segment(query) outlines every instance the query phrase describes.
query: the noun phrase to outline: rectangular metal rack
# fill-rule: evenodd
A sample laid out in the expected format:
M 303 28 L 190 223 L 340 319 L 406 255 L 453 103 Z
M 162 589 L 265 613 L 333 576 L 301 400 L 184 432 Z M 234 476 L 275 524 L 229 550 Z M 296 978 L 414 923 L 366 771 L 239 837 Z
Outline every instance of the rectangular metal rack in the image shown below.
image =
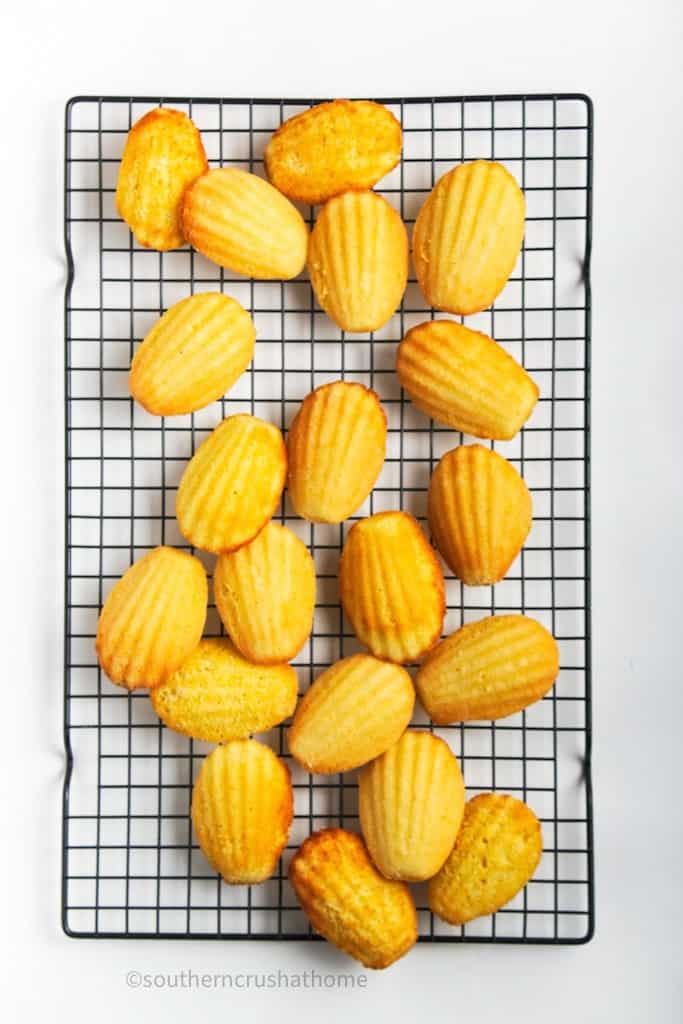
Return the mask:
M 426 488 L 434 465 L 462 437 L 425 419 L 401 393 L 394 370 L 395 346 L 409 327 L 433 316 L 412 276 L 399 312 L 376 334 L 344 336 L 316 305 L 305 273 L 293 282 L 255 282 L 229 274 L 187 248 L 163 254 L 139 247 L 115 211 L 114 194 L 120 157 L 130 124 L 158 102 L 188 111 L 201 131 L 211 166 L 229 163 L 263 174 L 262 151 L 274 128 L 317 100 L 156 97 L 74 97 L 66 108 L 65 236 L 68 276 L 65 299 L 66 499 L 65 655 L 64 733 L 67 764 L 64 788 L 62 920 L 67 934 L 80 937 L 304 939 L 312 935 L 285 875 L 293 851 L 311 831 L 333 824 L 358 830 L 355 776 L 309 776 L 288 757 L 283 725 L 265 738 L 289 763 L 295 789 L 295 817 L 288 847 L 273 879 L 259 887 L 228 887 L 217 878 L 198 849 L 189 823 L 192 780 L 209 746 L 177 735 L 158 723 L 145 692 L 129 693 L 111 684 L 96 664 L 94 637 L 100 606 L 114 582 L 133 560 L 158 543 L 186 546 L 174 519 L 174 498 L 181 472 L 195 448 L 224 415 L 246 409 L 286 429 L 305 394 L 324 382 L 342 377 L 372 386 L 380 395 L 390 421 L 388 457 L 377 487 L 359 515 L 400 506 L 425 521 Z M 511 792 L 530 803 L 543 823 L 544 854 L 536 875 L 521 894 L 497 914 L 454 929 L 430 915 L 423 887 L 415 887 L 421 941 L 581 943 L 591 938 L 594 919 L 591 787 L 589 429 L 592 105 L 583 95 L 382 98 L 403 124 L 403 160 L 376 188 L 397 208 L 411 230 L 418 208 L 439 176 L 459 161 L 491 157 L 504 163 L 524 188 L 527 202 L 526 238 L 518 266 L 493 308 L 466 321 L 490 334 L 525 365 L 540 387 L 541 398 L 527 426 L 513 442 L 494 444 L 522 473 L 532 493 L 535 519 L 528 543 L 505 580 L 495 587 L 469 588 L 448 575 L 446 632 L 493 612 L 529 612 L 551 629 L 560 644 L 562 672 L 547 698 L 507 720 L 437 729 L 460 759 L 469 795 L 488 789 Z M 255 361 L 226 398 L 191 416 L 162 420 L 148 415 L 128 396 L 126 375 L 135 346 L 166 307 L 194 291 L 224 289 L 252 312 L 257 331 Z M 318 572 L 318 601 L 312 638 L 295 662 L 302 692 L 325 665 L 359 648 L 339 608 L 336 573 L 339 550 L 351 522 L 336 527 L 312 525 L 296 518 L 285 496 L 279 516 L 311 546 Z M 220 634 L 220 623 L 212 604 L 206 632 Z M 418 707 L 413 724 L 431 727 Z M 213 559 L 200 554 L 210 574 Z

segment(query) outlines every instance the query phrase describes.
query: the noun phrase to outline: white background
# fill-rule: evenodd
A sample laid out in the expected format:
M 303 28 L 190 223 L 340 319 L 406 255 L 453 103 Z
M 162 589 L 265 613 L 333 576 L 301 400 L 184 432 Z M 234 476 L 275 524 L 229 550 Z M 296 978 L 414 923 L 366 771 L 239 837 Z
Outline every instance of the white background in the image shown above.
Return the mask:
M 3 243 L 0 249 L 2 305 L 2 652 L 4 731 L 2 758 L 1 1001 L 6 1020 L 24 1022 L 39 1014 L 70 1021 L 256 1020 L 267 1015 L 285 1020 L 441 1018 L 457 1021 L 680 1021 L 683 1017 L 681 962 L 683 926 L 683 834 L 680 790 L 683 698 L 680 658 L 683 558 L 681 430 L 683 239 L 683 7 L 679 1 L 517 0 L 324 3 L 195 2 L 32 2 L 6 5 L 0 15 L 2 138 L 0 161 Z M 345 962 L 322 945 L 78 941 L 65 939 L 59 929 L 62 647 L 62 298 L 64 270 L 61 234 L 64 101 L 74 93 L 238 95 L 423 95 L 585 90 L 596 105 L 593 381 L 593 550 L 597 932 L 592 944 L 580 948 L 420 947 L 387 973 L 369 975 L 367 989 L 353 993 L 130 992 L 125 986 L 125 971 L 345 970 Z

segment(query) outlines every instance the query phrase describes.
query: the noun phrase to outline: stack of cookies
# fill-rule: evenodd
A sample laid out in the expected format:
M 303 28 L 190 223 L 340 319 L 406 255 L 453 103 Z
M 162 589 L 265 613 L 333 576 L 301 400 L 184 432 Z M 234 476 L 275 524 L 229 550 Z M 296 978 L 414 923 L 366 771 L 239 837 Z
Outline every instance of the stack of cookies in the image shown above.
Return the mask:
M 543 846 L 539 822 L 531 808 L 508 794 L 483 793 L 466 802 L 462 769 L 448 745 L 429 731 L 410 729 L 416 696 L 435 725 L 498 719 L 526 708 L 549 692 L 559 671 L 558 644 L 540 623 L 524 615 L 490 616 L 442 638 L 446 602 L 442 560 L 465 586 L 492 585 L 504 578 L 532 528 L 532 497 L 517 470 L 490 446 L 460 444 L 441 457 L 428 488 L 430 539 L 407 511 L 389 511 L 358 519 L 347 534 L 339 565 L 340 604 L 365 652 L 327 666 L 299 701 L 296 671 L 290 665 L 311 634 L 316 598 L 316 567 L 306 546 L 289 528 L 272 521 L 286 487 L 296 514 L 313 523 L 340 524 L 358 512 L 378 480 L 386 455 L 387 419 L 377 394 L 360 384 L 339 379 L 306 396 L 284 439 L 278 428 L 252 415 L 232 415 L 221 421 L 188 461 L 178 489 L 175 515 L 189 546 L 217 556 L 213 574 L 214 598 L 226 635 L 203 638 L 208 598 L 206 570 L 196 556 L 168 547 L 157 548 L 130 567 L 108 595 L 98 623 L 96 646 L 101 666 L 112 682 L 133 689 L 147 687 L 158 718 L 178 733 L 217 744 L 202 765 L 192 793 L 192 819 L 201 850 L 227 884 L 256 884 L 270 877 L 287 842 L 294 809 L 288 766 L 254 736 L 290 719 L 288 752 L 309 773 L 358 772 L 360 834 L 332 828 L 310 835 L 289 863 L 289 880 L 314 929 L 368 967 L 384 968 L 410 950 L 418 934 L 410 883 L 427 881 L 433 913 L 456 926 L 500 909 L 526 884 L 539 863 Z M 199 131 L 185 114 L 164 108 L 153 109 L 131 129 L 123 156 L 116 195 L 118 210 L 140 244 L 164 251 L 188 242 L 218 265 L 253 278 L 292 279 L 306 267 L 318 304 L 344 332 L 368 332 L 384 326 L 401 303 L 408 276 L 410 242 L 400 215 L 372 187 L 401 160 L 401 128 L 392 114 L 376 102 L 339 100 L 316 106 L 281 125 L 264 151 L 267 180 L 233 167 L 209 169 Z M 439 180 L 419 211 L 412 240 L 413 264 L 422 293 L 433 309 L 462 316 L 486 309 L 504 287 L 519 255 L 524 232 L 525 198 L 511 174 L 499 163 L 478 160 L 456 166 Z M 401 386 L 420 412 L 457 432 L 492 441 L 513 439 L 534 410 L 539 390 L 524 369 L 491 338 L 448 316 L 412 327 L 397 347 L 396 369 Z M 130 393 L 149 413 L 162 417 L 193 413 L 227 393 L 252 361 L 257 336 L 249 313 L 228 294 L 202 292 L 170 307 L 138 346 L 129 372 Z M 321 206 L 311 233 L 294 202 Z M 404 666 L 419 663 L 414 680 Z

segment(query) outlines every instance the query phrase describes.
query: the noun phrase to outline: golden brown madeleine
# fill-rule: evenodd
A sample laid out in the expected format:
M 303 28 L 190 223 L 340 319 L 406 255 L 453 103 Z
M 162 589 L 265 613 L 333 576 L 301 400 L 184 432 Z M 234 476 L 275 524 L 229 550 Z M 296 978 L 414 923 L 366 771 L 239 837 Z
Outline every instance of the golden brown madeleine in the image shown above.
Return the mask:
M 400 663 L 413 661 L 428 650 L 440 636 L 445 610 L 445 590 L 443 576 L 437 559 L 416 520 L 403 511 L 389 511 L 370 516 L 356 523 L 349 532 L 341 556 L 339 574 L 341 602 L 358 638 L 377 657 Z
M 262 178 L 237 168 L 226 167 L 211 170 L 198 179 L 185 193 L 182 208 L 182 225 L 186 238 L 204 256 L 221 266 L 247 276 L 259 279 L 289 279 L 298 275 L 305 265 L 308 240 L 308 230 L 301 214 L 281 193 Z
M 371 101 L 339 99 L 319 104 L 289 119 L 274 134 L 267 145 L 264 156 L 267 175 L 272 184 L 291 199 L 315 205 L 348 190 L 370 188 L 392 169 L 400 159 L 402 135 L 399 122 L 386 107 Z
M 371 191 L 350 191 L 330 199 L 321 210 L 311 234 L 308 253 L 308 265 L 311 283 L 320 306 L 339 327 L 349 332 L 367 332 L 379 329 L 389 320 L 400 303 L 407 283 L 409 249 L 406 231 L 399 215 L 384 198 Z
M 145 337 L 133 359 L 129 376 L 129 389 L 132 396 L 150 413 L 163 416 L 187 414 L 204 407 L 223 395 L 230 389 L 251 362 L 254 350 L 255 330 L 251 317 L 236 300 L 220 293 L 201 293 L 185 298 L 168 309 Z
M 419 284 L 430 305 L 438 309 L 466 315 L 486 309 L 503 289 L 517 261 L 524 234 L 525 208 L 524 196 L 512 175 L 499 163 L 477 160 L 457 166 L 440 178 L 419 212 L 413 235 L 413 259 Z
M 460 446 L 443 455 L 431 478 L 428 495 L 428 515 L 431 532 L 436 546 L 455 575 L 466 584 L 475 586 L 493 584 L 503 579 L 524 544 L 532 525 L 532 499 L 524 481 L 509 462 L 496 452 L 477 444 L 469 446 Z
M 216 553 L 234 550 L 253 539 L 271 518 L 276 509 L 284 487 L 287 463 L 286 450 L 282 436 L 277 427 L 248 414 L 239 414 L 225 418 L 199 447 L 185 469 L 177 493 L 176 512 L 180 530 L 193 546 Z
M 359 775 L 359 810 L 362 833 L 373 861 L 385 877 L 410 882 L 424 881 L 437 873 L 452 850 L 463 815 L 465 799 L 464 782 L 458 762 L 448 746 L 443 740 L 425 731 L 408 731 L 382 755 L 363 768 Z
M 228 637 L 203 638 L 181 666 L 166 680 L 151 690 L 150 698 L 155 711 L 165 725 L 179 733 L 203 741 L 219 743 L 242 738 L 271 729 L 293 713 L 297 698 L 297 676 L 293 668 L 286 664 L 267 666 L 255 665 L 245 660 Z
M 293 797 L 288 767 L 270 748 L 254 740 L 234 740 L 214 749 L 203 762 L 193 790 L 191 814 L 200 847 L 212 867 L 230 884 L 256 884 L 270 877 L 286 844 L 293 815 Z
M 429 904 L 433 912 L 450 924 L 461 925 L 475 918 L 496 912 L 513 898 L 528 882 L 540 862 L 543 844 L 540 823 L 531 808 L 508 794 L 489 793 L 474 797 L 466 804 L 462 824 L 453 849 L 440 871 L 429 883 Z
M 305 913 L 315 931 L 370 969 L 384 969 L 404 955 L 417 940 L 417 916 L 410 892 L 406 884 L 385 879 L 375 868 L 359 835 L 337 828 L 314 832 L 303 844 L 292 859 L 289 870 L 289 879 Z
M 325 774 L 351 770 L 365 764 L 382 753 L 397 741 L 409 723 L 413 712 L 415 695 L 410 675 L 399 666 L 361 653 L 338 661 L 320 675 L 301 699 L 288 734 L 289 749 L 296 760 L 309 771 Z
M 225 627 L 239 651 L 252 662 L 263 664 L 277 664 L 291 660 L 300 651 L 311 632 L 315 604 L 316 582 L 314 562 L 306 546 L 293 532 L 282 525 L 269 522 L 253 540 L 236 551 L 222 554 L 217 561 L 214 577 L 214 592 L 217 609 Z
M 466 721 L 493 720 L 513 714 L 541 699 L 551 688 L 559 672 L 559 649 L 554 637 L 538 621 L 523 615 L 499 615 L 466 624 L 438 644 L 429 654 L 417 673 L 416 686 L 422 704 L 433 721 L 440 725 Z
M 180 223 L 180 204 L 185 189 L 209 168 L 199 131 L 187 115 L 179 111 L 167 108 L 155 108 L 138 120 L 129 132 L 121 161 L 116 192 L 116 205 L 119 213 L 141 245 L 162 251 L 176 248 L 184 244 L 185 240 Z
M 505 350 L 489 337 L 453 321 L 436 320 L 417 325 L 409 331 L 398 347 L 396 367 L 401 384 L 415 405 L 430 417 L 461 432 L 490 439 L 504 440 L 513 438 L 531 414 L 539 395 L 538 387 L 525 371 Z
M 208 589 L 205 571 L 198 559 L 184 552 L 168 547 L 157 547 L 134 563 L 117 582 L 106 599 L 99 618 L 95 645 L 100 664 L 112 682 L 122 685 L 131 690 L 160 684 L 177 669 L 199 643 L 207 614 Z
M 387 430 L 387 418 L 375 392 L 357 383 L 337 381 L 318 388 L 307 396 L 291 424 L 287 438 L 289 468 L 288 487 L 290 497 L 297 514 L 313 522 L 339 523 L 357 511 L 369 495 L 381 471 L 385 457 Z

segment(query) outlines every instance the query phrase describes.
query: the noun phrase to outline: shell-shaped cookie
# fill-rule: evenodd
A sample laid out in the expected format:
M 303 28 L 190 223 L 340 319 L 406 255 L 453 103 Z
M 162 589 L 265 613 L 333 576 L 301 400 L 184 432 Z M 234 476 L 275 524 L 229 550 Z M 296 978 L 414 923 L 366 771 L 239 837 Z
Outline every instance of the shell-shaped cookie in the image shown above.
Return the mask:
M 437 873 L 452 850 L 464 811 L 464 783 L 459 764 L 447 744 L 441 739 L 425 731 L 408 731 L 382 755 L 363 768 L 359 775 L 359 811 L 362 833 L 373 861 L 385 877 L 410 882 L 424 881 Z
M 466 804 L 462 824 L 453 849 L 440 871 L 429 883 L 429 905 L 434 913 L 451 924 L 460 925 L 478 917 L 494 913 L 511 900 L 528 882 L 540 862 L 543 844 L 540 823 L 531 809 L 518 799 L 506 794 L 488 793 L 474 797 Z
M 437 559 L 416 520 L 405 512 L 391 511 L 376 514 L 359 521 L 350 530 L 342 552 L 339 571 L 340 595 L 344 610 L 358 638 L 377 657 L 400 663 L 413 661 L 430 648 L 440 636 L 445 610 L 445 590 L 443 576 Z
M 208 164 L 199 131 L 186 114 L 169 108 L 157 108 L 150 111 L 134 124 L 128 135 L 120 166 L 116 192 L 116 203 L 119 214 L 130 228 L 140 245 L 162 251 L 176 248 L 186 243 L 180 222 L 180 207 L 183 194 L 188 186 L 207 170 Z
M 207 614 L 208 589 L 205 571 L 198 559 L 184 552 L 168 547 L 157 547 L 132 565 L 117 582 L 106 599 L 99 618 L 95 645 L 100 664 L 112 682 L 134 689 L 154 686 L 162 682 L 176 670 L 199 643 Z
M 383 197 L 371 191 L 350 191 L 330 199 L 320 211 L 310 238 L 308 254 L 308 265 L 311 283 L 320 306 L 339 327 L 348 332 L 367 332 L 379 329 L 391 318 L 402 298 L 407 282 L 409 249 L 406 231 L 400 216 Z
M 299 652 L 311 632 L 315 603 L 316 581 L 314 561 L 304 543 L 290 529 L 270 521 L 251 542 L 233 552 L 222 554 L 217 561 L 214 577 L 214 592 L 217 609 L 225 627 L 239 651 L 252 662 L 263 664 L 275 664 L 289 661 Z
M 538 387 L 524 369 L 499 345 L 489 337 L 453 321 L 435 320 L 415 326 L 406 335 L 398 347 L 396 367 L 401 384 L 415 405 L 423 412 L 434 419 L 464 433 L 489 439 L 504 440 L 513 438 L 531 414 L 539 395 Z
M 201 293 L 185 298 L 168 309 L 145 337 L 132 362 L 129 377 L 129 389 L 132 396 L 150 413 L 162 416 L 187 414 L 207 406 L 230 389 L 250 363 L 254 350 L 255 330 L 251 317 L 236 300 L 220 293 Z
M 216 743 L 245 738 L 253 734 L 268 731 L 293 713 L 297 699 L 297 676 L 293 668 L 287 664 L 266 666 L 252 664 L 243 657 L 227 637 L 203 638 L 191 654 L 169 678 L 151 690 L 150 698 L 155 711 L 164 724 L 178 733 L 200 740 Z
M 308 239 L 308 230 L 302 216 L 286 197 L 262 178 L 241 169 L 227 167 L 209 170 L 185 192 L 182 208 L 182 227 L 188 241 L 203 255 L 220 266 L 257 279 L 289 279 L 298 275 L 305 265 Z
M 287 841 L 293 814 L 293 796 L 288 768 L 270 748 L 254 740 L 234 740 L 214 749 L 203 762 L 193 789 L 191 813 L 193 825 L 202 851 L 213 868 L 230 884 L 256 884 L 272 876 Z
M 339 99 L 319 104 L 289 119 L 274 134 L 267 145 L 264 156 L 267 173 L 271 183 L 291 199 L 315 205 L 348 190 L 370 188 L 393 168 L 400 159 L 402 135 L 399 122 L 386 107 L 371 101 Z
M 554 637 L 536 620 L 523 615 L 499 615 L 466 624 L 442 641 L 430 652 L 417 673 L 416 686 L 421 702 L 433 721 L 440 725 L 466 721 L 493 720 L 513 714 L 541 699 L 551 688 L 559 672 L 559 649 Z
M 402 667 L 360 653 L 338 661 L 323 672 L 314 682 L 300 701 L 288 735 L 289 749 L 295 759 L 309 771 L 325 774 L 351 770 L 369 762 L 395 743 L 409 724 L 413 712 L 415 695 L 411 678 Z
M 499 163 L 477 160 L 456 167 L 440 178 L 419 212 L 413 236 L 413 258 L 418 282 L 429 304 L 438 309 L 466 315 L 486 309 L 503 289 L 516 263 L 524 236 L 525 206 L 524 196 L 513 176 Z
M 387 418 L 375 392 L 357 383 L 338 381 L 317 388 L 307 396 L 292 423 L 287 438 L 289 467 L 288 484 L 289 496 L 298 515 L 313 522 L 339 523 L 357 511 L 369 495 L 381 471 L 385 457 L 387 430 Z
M 417 916 L 409 888 L 403 883 L 384 878 L 374 866 L 360 835 L 336 828 L 315 832 L 303 844 L 292 859 L 289 870 L 289 879 L 305 913 L 316 932 L 367 967 L 375 969 L 385 968 L 407 953 L 417 940 Z
M 493 584 L 503 579 L 524 544 L 532 525 L 532 500 L 524 480 L 509 462 L 499 454 L 480 445 L 463 446 L 450 450 L 441 459 L 431 478 L 428 495 L 428 515 L 431 532 L 436 546 L 455 575 L 466 584 L 476 586 Z
M 287 455 L 283 439 L 277 427 L 248 414 L 239 414 L 225 418 L 199 447 L 185 469 L 179 485 L 176 502 L 176 514 L 181 532 L 194 547 L 216 553 L 234 550 L 253 539 L 273 515 L 280 499 L 286 478 Z

